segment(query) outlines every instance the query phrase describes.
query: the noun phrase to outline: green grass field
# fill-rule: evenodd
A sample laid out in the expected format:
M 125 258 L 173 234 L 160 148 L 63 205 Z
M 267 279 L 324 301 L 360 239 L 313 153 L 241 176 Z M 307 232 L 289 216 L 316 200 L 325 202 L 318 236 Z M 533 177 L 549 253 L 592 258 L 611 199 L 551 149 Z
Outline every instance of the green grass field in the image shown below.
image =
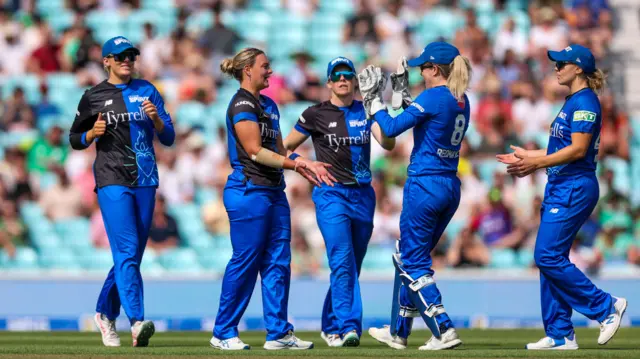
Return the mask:
M 299 332 L 298 336 L 304 339 L 314 341 L 316 348 L 308 351 L 289 351 L 267 352 L 261 348 L 264 341 L 264 332 L 248 332 L 241 335 L 242 339 L 252 346 L 252 350 L 232 353 L 219 351 L 209 347 L 210 334 L 205 332 L 178 332 L 158 333 L 152 338 L 149 348 L 132 348 L 129 333 L 121 333 L 122 348 L 107 348 L 103 347 L 98 333 L 52 332 L 0 332 L 0 358 L 144 358 L 155 356 L 166 358 L 188 357 L 193 358 L 223 357 L 236 358 L 252 358 L 282 356 L 295 357 L 320 357 L 343 358 L 401 357 L 462 358 L 532 358 L 553 357 L 576 358 L 640 358 L 640 328 L 622 328 L 608 345 L 601 347 L 596 344 L 599 329 L 578 329 L 577 334 L 580 350 L 563 352 L 539 351 L 535 352 L 523 350 L 525 343 L 538 340 L 543 334 L 542 330 L 459 330 L 463 345 L 454 350 L 437 352 L 426 352 L 416 350 L 428 337 L 427 331 L 415 331 L 410 339 L 408 350 L 396 351 L 378 343 L 367 334 L 363 335 L 361 346 L 357 348 L 328 348 L 317 332 Z

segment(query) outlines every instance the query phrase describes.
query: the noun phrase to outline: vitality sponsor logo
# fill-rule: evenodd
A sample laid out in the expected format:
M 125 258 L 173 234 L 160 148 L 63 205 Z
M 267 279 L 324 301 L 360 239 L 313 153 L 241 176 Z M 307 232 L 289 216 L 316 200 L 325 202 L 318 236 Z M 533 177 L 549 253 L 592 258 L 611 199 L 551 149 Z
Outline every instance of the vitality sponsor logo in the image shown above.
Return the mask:
M 114 41 L 115 45 L 118 45 L 124 42 L 125 43 L 131 44 L 131 43 L 128 39 L 124 38 L 116 38 Z
M 133 96 L 128 96 L 129 102 L 133 103 L 138 102 L 143 102 L 149 99 L 149 96 L 131 95 Z
M 357 127 L 366 126 L 366 120 L 350 120 L 349 123 L 350 126 L 353 127 Z
M 359 136 L 338 137 L 336 134 L 325 134 L 324 136 L 328 143 L 330 148 L 334 150 L 334 152 L 338 152 L 340 146 L 362 145 L 370 142 L 370 131 L 361 130 Z

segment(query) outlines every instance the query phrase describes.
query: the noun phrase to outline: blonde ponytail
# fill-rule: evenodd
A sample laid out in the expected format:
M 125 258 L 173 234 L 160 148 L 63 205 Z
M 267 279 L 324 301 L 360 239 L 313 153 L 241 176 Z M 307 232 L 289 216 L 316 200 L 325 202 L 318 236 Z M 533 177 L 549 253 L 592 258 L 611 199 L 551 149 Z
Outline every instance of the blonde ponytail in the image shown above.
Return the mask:
M 597 69 L 594 73 L 586 75 L 587 84 L 589 88 L 593 90 L 594 92 L 599 93 L 603 90 L 606 85 L 606 76 L 602 70 Z
M 464 99 L 464 95 L 468 88 L 472 71 L 469 60 L 465 57 L 458 55 L 449 66 L 450 70 L 446 77 L 447 79 L 447 86 L 455 97 L 460 100 Z
M 242 81 L 243 70 L 245 66 L 253 66 L 257 57 L 265 52 L 261 50 L 256 48 L 246 48 L 242 50 L 232 58 L 227 58 L 223 60 L 220 66 L 221 71 L 229 76 L 234 78 L 240 82 Z

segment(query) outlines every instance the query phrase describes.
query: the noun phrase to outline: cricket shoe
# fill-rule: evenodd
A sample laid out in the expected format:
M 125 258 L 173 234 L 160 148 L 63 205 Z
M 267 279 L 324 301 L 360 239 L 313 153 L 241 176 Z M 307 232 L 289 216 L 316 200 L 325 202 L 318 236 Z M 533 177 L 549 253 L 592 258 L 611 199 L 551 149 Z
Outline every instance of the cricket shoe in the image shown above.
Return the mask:
M 239 337 L 235 337 L 227 339 L 221 340 L 213 336 L 210 341 L 211 347 L 221 350 L 249 350 L 250 346 L 242 341 Z
M 622 318 L 626 310 L 627 306 L 627 301 L 625 298 L 621 298 L 612 297 L 616 299 L 614 306 L 615 312 L 609 315 L 605 320 L 600 323 L 600 334 L 598 338 L 598 344 L 603 345 L 610 341 L 615 334 L 618 330 L 620 326 Z
M 360 339 L 356 331 L 354 330 L 347 333 L 342 336 L 342 346 L 345 347 L 358 347 L 360 344 Z
M 406 349 L 407 345 L 407 339 L 402 337 L 396 336 L 391 335 L 389 325 L 386 325 L 382 328 L 377 328 L 373 327 L 368 330 L 368 333 L 375 339 L 381 343 L 387 344 L 389 347 L 400 350 Z
M 150 337 L 155 333 L 155 327 L 152 321 L 146 320 L 144 321 L 136 321 L 131 328 L 133 343 L 133 347 L 148 347 Z
M 339 334 L 327 334 L 323 332 L 321 332 L 321 338 L 326 342 L 329 347 L 342 347 L 343 343 L 342 339 Z
M 419 350 L 439 350 L 452 349 L 462 344 L 462 342 L 454 328 L 449 328 L 448 330 L 441 334 L 440 340 L 433 335 L 423 346 L 419 347 Z
M 527 344 L 525 348 L 528 350 L 576 350 L 579 348 L 577 342 L 575 332 L 570 337 L 566 337 L 562 339 L 554 339 L 549 337 L 545 337 L 541 339 L 537 342 Z
M 100 313 L 96 313 L 94 317 L 94 321 L 96 325 L 101 333 L 104 346 L 111 347 L 117 347 L 121 346 L 120 340 L 119 336 L 116 331 L 116 320 L 109 320 L 107 317 Z
M 298 338 L 294 335 L 293 331 L 289 331 L 287 335 L 282 338 L 278 340 L 266 341 L 263 348 L 267 350 L 281 350 L 285 349 L 296 350 L 303 350 L 312 349 L 314 346 L 312 342 L 302 340 Z

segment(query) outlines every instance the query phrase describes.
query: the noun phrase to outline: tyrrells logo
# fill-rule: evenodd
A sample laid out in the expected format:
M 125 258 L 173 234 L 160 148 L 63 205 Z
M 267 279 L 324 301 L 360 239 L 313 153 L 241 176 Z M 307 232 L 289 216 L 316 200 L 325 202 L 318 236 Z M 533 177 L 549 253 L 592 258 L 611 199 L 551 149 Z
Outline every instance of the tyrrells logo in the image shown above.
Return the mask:
M 128 97 L 129 98 L 129 102 L 133 103 L 138 102 L 143 102 L 149 99 L 149 96 L 145 96 L 133 95 Z
M 103 113 L 103 115 L 106 119 L 107 125 L 108 126 L 113 124 L 116 129 L 119 123 L 134 121 L 146 121 L 148 118 L 141 107 L 137 112 L 129 112 L 117 113 L 113 110 Z
M 564 126 L 561 125 L 557 123 L 553 123 L 550 129 L 550 136 L 553 137 L 560 138 L 564 138 L 563 131 Z
M 244 100 L 236 103 L 234 107 L 242 106 L 243 105 L 247 105 L 253 108 L 255 108 L 255 105 L 249 101 L 245 100 Z
M 277 129 L 268 128 L 265 123 L 259 121 L 259 125 L 261 130 L 261 137 L 264 138 L 277 139 L 279 132 Z
M 333 152 L 338 152 L 340 146 L 361 145 L 366 144 L 370 142 L 370 131 L 361 130 L 359 136 L 338 137 L 336 134 L 325 134 L 324 137 L 329 142 L 329 147 L 335 151 Z

